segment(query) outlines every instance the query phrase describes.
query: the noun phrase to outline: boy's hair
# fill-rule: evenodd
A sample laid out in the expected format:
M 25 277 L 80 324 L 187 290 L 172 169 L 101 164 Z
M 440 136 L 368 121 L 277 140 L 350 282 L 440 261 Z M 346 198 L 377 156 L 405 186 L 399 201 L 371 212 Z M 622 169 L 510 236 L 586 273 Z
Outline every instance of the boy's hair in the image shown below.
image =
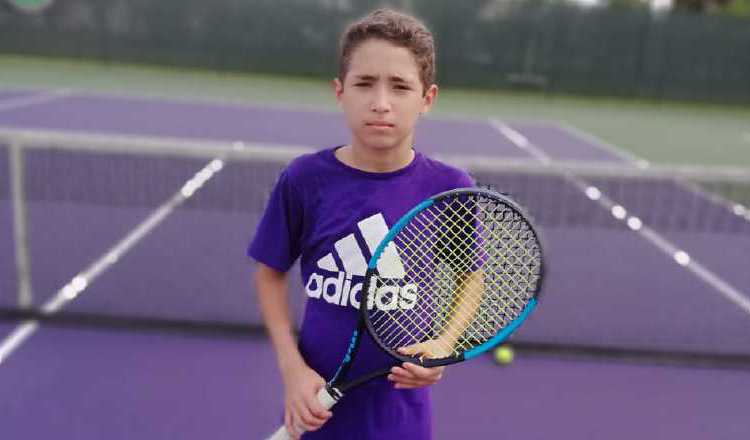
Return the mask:
M 412 53 L 419 69 L 420 80 L 424 91 L 435 82 L 435 52 L 433 35 L 422 22 L 411 16 L 385 7 L 374 11 L 363 18 L 349 25 L 342 35 L 340 43 L 339 58 L 339 79 L 343 82 L 348 72 L 352 54 L 359 45 L 370 39 L 381 39 L 397 46 L 406 48 Z

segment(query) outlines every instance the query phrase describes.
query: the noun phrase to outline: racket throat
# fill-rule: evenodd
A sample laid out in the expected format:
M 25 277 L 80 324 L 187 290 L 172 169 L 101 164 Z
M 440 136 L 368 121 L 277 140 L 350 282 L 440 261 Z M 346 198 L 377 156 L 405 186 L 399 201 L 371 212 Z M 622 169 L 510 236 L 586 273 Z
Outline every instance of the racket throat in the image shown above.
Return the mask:
M 317 395 L 318 401 L 327 409 L 329 409 L 335 405 L 343 396 L 342 392 L 336 388 L 328 384 L 320 389 Z
M 387 376 L 390 372 L 391 368 L 390 367 L 384 368 L 359 377 L 356 379 L 351 381 L 338 384 L 333 388 L 339 393 L 343 396 L 349 389 L 355 388 L 365 383 L 377 378 Z

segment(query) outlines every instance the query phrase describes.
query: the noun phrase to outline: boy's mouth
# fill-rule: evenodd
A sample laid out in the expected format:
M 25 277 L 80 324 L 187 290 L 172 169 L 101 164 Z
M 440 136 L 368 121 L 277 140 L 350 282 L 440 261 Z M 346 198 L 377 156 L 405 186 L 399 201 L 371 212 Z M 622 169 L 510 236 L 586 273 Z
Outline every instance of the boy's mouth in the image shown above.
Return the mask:
M 394 124 L 384 121 L 370 121 L 365 123 L 366 126 L 368 126 L 376 128 L 390 128 L 394 127 Z

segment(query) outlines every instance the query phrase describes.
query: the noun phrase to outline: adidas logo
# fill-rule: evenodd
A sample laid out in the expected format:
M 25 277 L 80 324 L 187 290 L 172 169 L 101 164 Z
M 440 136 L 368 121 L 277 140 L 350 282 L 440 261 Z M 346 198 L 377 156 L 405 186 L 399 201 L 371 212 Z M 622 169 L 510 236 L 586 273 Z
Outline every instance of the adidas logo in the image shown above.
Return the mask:
M 340 239 L 334 245 L 335 251 L 327 254 L 317 261 L 317 267 L 328 272 L 338 272 L 337 277 L 326 277 L 316 272 L 311 274 L 305 286 L 306 295 L 311 298 L 324 300 L 329 303 L 345 307 L 349 306 L 359 309 L 363 282 L 353 282 L 353 277 L 364 277 L 367 270 L 367 261 L 389 230 L 382 213 L 378 213 L 358 222 L 357 227 L 360 234 L 360 241 L 354 232 Z M 417 288 L 413 283 L 401 286 L 393 285 L 379 285 L 378 280 L 374 280 L 370 288 L 375 292 L 369 296 L 368 309 L 375 307 L 384 311 L 396 309 L 410 309 L 416 304 Z M 377 267 L 380 278 L 401 279 L 405 278 L 405 271 L 397 249 L 394 243 L 389 243 L 384 250 L 378 262 Z M 366 256 L 363 252 L 361 244 L 362 241 L 370 254 Z

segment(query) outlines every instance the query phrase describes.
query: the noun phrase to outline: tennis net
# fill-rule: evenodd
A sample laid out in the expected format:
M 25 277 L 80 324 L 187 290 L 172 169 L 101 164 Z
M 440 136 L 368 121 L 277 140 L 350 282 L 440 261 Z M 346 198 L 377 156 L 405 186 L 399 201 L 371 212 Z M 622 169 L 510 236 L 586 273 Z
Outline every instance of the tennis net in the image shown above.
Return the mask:
M 0 242 L 2 285 L 0 304 L 5 318 L 37 318 L 60 322 L 257 332 L 262 324 L 251 282 L 253 267 L 244 253 L 279 173 L 292 158 L 311 150 L 303 147 L 194 140 L 0 129 L 0 169 L 9 171 L 0 183 L 0 218 L 7 227 Z M 442 156 L 443 160 L 468 169 L 479 183 L 509 194 L 526 207 L 541 228 L 549 265 L 540 310 L 513 340 L 520 348 L 536 352 L 583 353 L 640 358 L 678 358 L 691 362 L 718 360 L 750 367 L 750 275 L 746 269 L 750 246 L 750 170 L 685 167 L 640 167 L 617 164 L 566 162 L 543 163 L 493 158 Z M 305 297 L 296 267 L 291 275 L 290 303 L 295 321 L 300 323 Z

